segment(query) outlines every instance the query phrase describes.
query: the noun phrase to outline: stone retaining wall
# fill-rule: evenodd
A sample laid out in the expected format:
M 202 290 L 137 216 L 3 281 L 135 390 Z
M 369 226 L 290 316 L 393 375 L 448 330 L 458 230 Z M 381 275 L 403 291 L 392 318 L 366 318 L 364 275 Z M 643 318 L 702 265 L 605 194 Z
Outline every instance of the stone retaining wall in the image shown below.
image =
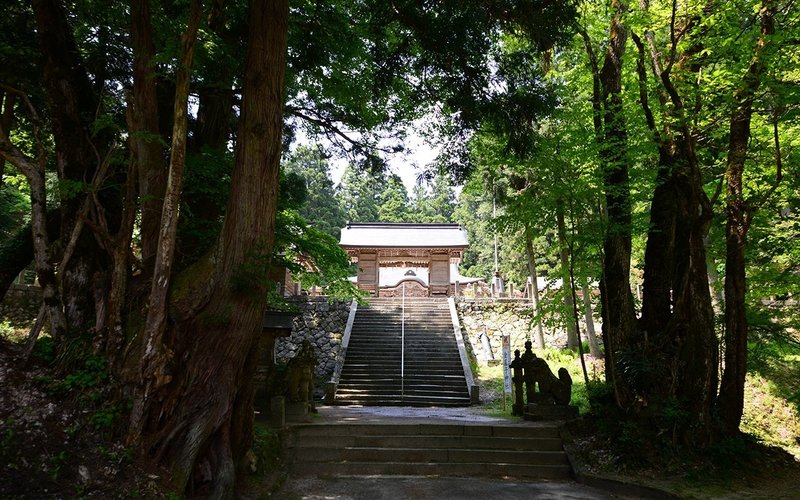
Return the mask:
M 458 299 L 457 308 L 463 333 L 470 343 L 473 352 L 479 361 L 485 362 L 491 359 L 502 359 L 502 336 L 506 334 L 510 335 L 512 354 L 515 349 L 524 350 L 524 342 L 528 339 L 534 340 L 535 332 L 535 327 L 532 322 L 534 315 L 532 304 L 526 300 L 482 300 Z M 566 347 L 566 335 L 564 331 L 544 328 L 546 346 L 558 348 Z M 488 336 L 492 355 L 487 352 L 480 337 L 484 333 Z
M 486 332 L 494 359 L 500 359 L 503 333 L 511 335 L 511 349 L 523 349 L 525 340 L 534 336 L 535 332 L 532 324 L 533 310 L 530 302 L 522 300 L 507 300 L 497 301 L 482 299 L 474 300 L 461 298 L 457 302 L 457 309 L 465 338 L 469 343 L 468 348 L 480 362 L 492 359 L 484 347 L 479 335 Z M 350 309 L 350 302 L 340 301 L 330 303 L 324 298 L 306 298 L 293 301 L 302 314 L 295 319 L 292 333 L 289 337 L 277 339 L 275 350 L 277 362 L 285 362 L 292 357 L 306 338 L 315 346 L 318 361 L 317 372 L 318 381 L 324 381 L 330 378 L 334 369 Z M 545 341 L 547 346 L 562 348 L 566 346 L 566 335 L 564 331 L 545 328 Z
M 340 301 L 328 302 L 326 298 L 307 298 L 291 301 L 299 308 L 300 314 L 294 321 L 291 336 L 277 339 L 275 347 L 276 362 L 286 362 L 295 355 L 304 340 L 309 340 L 315 347 L 317 362 L 316 376 L 319 380 L 326 381 L 331 378 L 339 352 L 350 309 L 351 301 Z

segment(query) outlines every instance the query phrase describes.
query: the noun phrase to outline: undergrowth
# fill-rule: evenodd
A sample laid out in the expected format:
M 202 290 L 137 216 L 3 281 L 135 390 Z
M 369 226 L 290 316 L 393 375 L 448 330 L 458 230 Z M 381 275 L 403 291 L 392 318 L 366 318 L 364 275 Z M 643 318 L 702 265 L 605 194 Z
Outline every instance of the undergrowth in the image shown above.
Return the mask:
M 587 413 L 590 409 L 588 395 L 578 351 L 569 349 L 556 349 L 548 347 L 544 349 L 534 349 L 534 353 L 545 360 L 548 364 L 553 374 L 557 376 L 558 369 L 562 367 L 567 369 L 573 382 L 571 404 L 578 406 L 581 414 Z M 511 416 L 512 395 L 507 393 L 505 410 L 503 410 L 503 391 L 504 379 L 502 363 L 492 366 L 485 363 L 479 363 L 476 370 L 482 401 L 485 407 L 499 415 Z M 587 354 L 587 369 L 590 381 L 599 379 L 603 373 L 597 370 L 597 363 L 591 363 Z M 588 352 L 588 345 L 584 345 L 584 352 Z

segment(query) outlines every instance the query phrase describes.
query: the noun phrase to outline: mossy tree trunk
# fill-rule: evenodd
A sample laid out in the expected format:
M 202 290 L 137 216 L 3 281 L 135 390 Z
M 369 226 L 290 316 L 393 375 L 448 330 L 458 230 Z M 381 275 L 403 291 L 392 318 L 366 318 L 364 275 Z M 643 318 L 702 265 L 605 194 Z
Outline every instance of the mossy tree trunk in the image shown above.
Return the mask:
M 253 0 L 249 12 L 248 54 L 231 192 L 220 242 L 203 276 L 178 277 L 203 289 L 194 297 L 190 291 L 173 301 L 174 311 L 163 338 L 164 357 L 159 358 L 164 381 L 148 394 L 141 420 L 141 434 L 132 436 L 141 448 L 172 469 L 175 485 L 182 491 L 191 483 L 203 488 L 202 478 L 193 475 L 200 467 L 215 474 L 205 486 L 212 498 L 230 497 L 234 494 L 236 475 L 253 440 L 253 378 L 267 288 L 266 275 L 274 239 L 284 98 L 283 94 L 288 24 L 288 4 L 286 0 Z M 184 273 L 193 273 L 195 268 L 189 268 Z

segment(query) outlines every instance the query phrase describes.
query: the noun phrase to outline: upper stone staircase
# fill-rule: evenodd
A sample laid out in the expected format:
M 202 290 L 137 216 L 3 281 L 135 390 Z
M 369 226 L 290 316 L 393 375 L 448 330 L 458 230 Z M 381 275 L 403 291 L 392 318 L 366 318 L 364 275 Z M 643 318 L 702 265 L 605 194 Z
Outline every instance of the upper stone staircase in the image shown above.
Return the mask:
M 353 324 L 334 403 L 341 405 L 404 406 L 469 406 L 470 396 L 455 336 L 447 299 L 425 298 L 370 298 L 369 305 L 358 307 Z

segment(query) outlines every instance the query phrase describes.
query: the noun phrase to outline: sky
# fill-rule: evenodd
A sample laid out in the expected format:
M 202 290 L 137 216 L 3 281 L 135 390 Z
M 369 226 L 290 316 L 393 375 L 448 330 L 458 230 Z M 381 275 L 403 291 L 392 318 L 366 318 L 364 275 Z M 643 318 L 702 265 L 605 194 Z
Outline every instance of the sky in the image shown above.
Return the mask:
M 407 191 L 411 193 L 416 183 L 417 177 L 425 166 L 431 163 L 437 157 L 438 149 L 431 146 L 418 134 L 410 133 L 404 142 L 405 151 L 391 156 L 387 162 L 391 171 L 399 175 L 403 181 Z M 331 160 L 331 175 L 335 185 L 338 185 L 348 162 L 346 159 Z

